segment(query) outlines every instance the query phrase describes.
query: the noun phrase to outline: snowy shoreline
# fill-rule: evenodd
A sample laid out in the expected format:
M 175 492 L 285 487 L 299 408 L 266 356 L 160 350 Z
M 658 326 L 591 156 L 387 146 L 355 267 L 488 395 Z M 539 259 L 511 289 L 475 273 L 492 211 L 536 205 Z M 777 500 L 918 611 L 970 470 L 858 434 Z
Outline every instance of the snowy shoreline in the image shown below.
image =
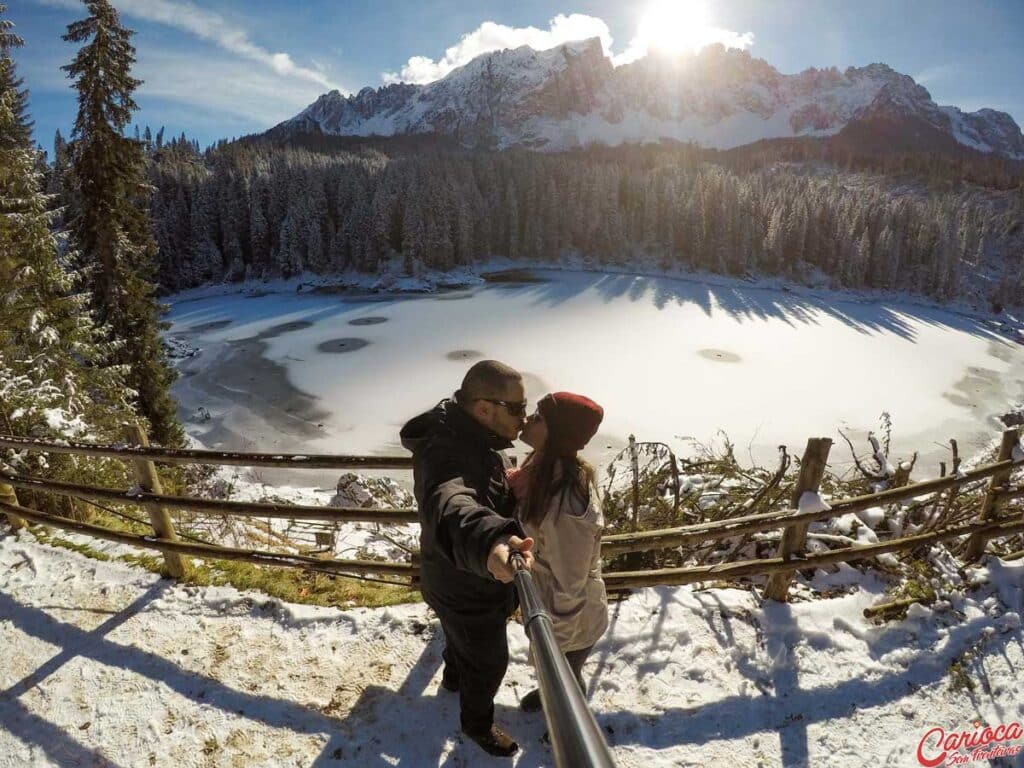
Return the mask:
M 275 293 L 300 293 L 307 287 L 312 293 L 325 289 L 342 289 L 337 294 L 354 298 L 365 296 L 412 295 L 462 289 L 485 284 L 488 277 L 507 272 L 579 272 L 596 275 L 611 275 L 669 279 L 687 283 L 748 290 L 784 291 L 798 297 L 835 301 L 896 302 L 912 306 L 945 311 L 973 319 L 1015 325 L 1024 323 L 1024 316 L 1019 313 L 1020 308 L 1009 308 L 998 314 L 961 299 L 943 303 L 913 293 L 876 290 L 831 289 L 821 285 L 807 285 L 771 275 L 734 277 L 712 272 L 681 269 L 666 270 L 656 266 L 657 258 L 648 258 L 647 262 L 628 266 L 612 265 L 594 265 L 593 260 L 575 254 L 553 261 L 512 260 L 504 257 L 492 257 L 480 260 L 473 265 L 448 271 L 425 270 L 423 277 L 402 276 L 396 272 L 400 262 L 392 263 L 390 272 L 382 276 L 356 272 L 322 275 L 306 272 L 294 277 L 209 284 L 161 296 L 161 301 L 175 305 L 204 298 L 237 294 L 256 295 Z

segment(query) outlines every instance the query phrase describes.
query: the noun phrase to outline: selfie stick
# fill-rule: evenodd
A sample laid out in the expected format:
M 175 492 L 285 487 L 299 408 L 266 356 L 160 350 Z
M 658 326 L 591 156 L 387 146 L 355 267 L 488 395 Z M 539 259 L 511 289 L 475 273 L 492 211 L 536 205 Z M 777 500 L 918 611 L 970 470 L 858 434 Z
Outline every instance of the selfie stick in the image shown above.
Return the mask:
M 556 641 L 550 616 L 543 607 L 521 554 L 513 551 L 509 558 L 522 611 L 524 628 L 530 640 L 543 708 L 556 765 L 560 768 L 614 768 L 615 764 L 603 735 L 565 658 Z

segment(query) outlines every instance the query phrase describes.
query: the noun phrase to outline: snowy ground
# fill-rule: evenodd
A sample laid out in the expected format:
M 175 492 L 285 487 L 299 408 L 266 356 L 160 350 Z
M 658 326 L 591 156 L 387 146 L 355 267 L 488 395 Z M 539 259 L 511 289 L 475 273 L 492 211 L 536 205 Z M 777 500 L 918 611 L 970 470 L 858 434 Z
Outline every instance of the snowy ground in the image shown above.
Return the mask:
M 344 611 L 285 604 L 236 589 L 178 586 L 121 562 L 102 562 L 43 545 L 26 533 L 0 540 L 0 766 L 454 766 L 500 764 L 457 736 L 457 699 L 439 688 L 441 647 L 434 620 L 422 605 Z M 763 607 L 746 591 L 682 587 L 642 590 L 612 608 L 612 626 L 585 669 L 590 702 L 621 766 L 916 766 L 917 746 L 928 729 L 969 730 L 977 717 L 993 726 L 1024 720 L 1024 638 L 1020 618 L 1024 604 L 1024 566 L 991 559 L 969 579 L 990 581 L 928 609 L 915 607 L 905 621 L 875 627 L 861 616 L 862 608 L 880 600 L 882 584 L 851 569 L 816 577 L 815 588 L 857 587 L 843 597 Z M 541 718 L 518 713 L 517 699 L 533 685 L 523 630 L 510 624 L 512 663 L 497 700 L 497 716 L 524 746 L 516 766 L 552 765 Z M 951 668 L 964 670 L 974 690 L 958 685 Z M 1020 757 L 996 765 L 1024 765 Z

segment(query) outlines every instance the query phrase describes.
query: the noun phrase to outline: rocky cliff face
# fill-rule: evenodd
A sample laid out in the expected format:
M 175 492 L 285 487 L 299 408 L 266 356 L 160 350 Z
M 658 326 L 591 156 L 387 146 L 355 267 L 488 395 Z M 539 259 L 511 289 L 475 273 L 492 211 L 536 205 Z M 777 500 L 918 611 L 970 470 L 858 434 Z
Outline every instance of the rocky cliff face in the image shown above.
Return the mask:
M 766 62 L 740 50 L 711 46 L 694 55 L 668 58 L 655 55 L 615 68 L 596 38 L 539 52 L 527 47 L 488 53 L 428 85 L 395 84 L 346 97 L 334 90 L 274 130 L 357 136 L 385 136 L 434 133 L 449 136 L 468 146 L 499 148 L 518 146 L 555 151 L 592 143 L 611 145 L 665 140 L 688 141 L 724 150 L 763 139 L 832 135 L 854 123 L 925 124 L 962 146 L 1024 160 L 1024 134 L 1008 114 L 988 109 L 966 114 L 954 106 L 937 106 L 926 89 L 909 77 L 879 63 L 860 68 L 812 70 L 785 76 Z

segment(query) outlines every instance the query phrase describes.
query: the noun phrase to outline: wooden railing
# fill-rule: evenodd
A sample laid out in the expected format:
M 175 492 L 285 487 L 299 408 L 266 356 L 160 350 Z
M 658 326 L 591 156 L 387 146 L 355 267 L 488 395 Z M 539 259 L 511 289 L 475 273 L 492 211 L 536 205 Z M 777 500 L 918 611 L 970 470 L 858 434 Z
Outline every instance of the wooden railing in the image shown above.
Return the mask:
M 133 489 L 108 489 L 0 471 L 0 509 L 16 529 L 30 521 L 137 547 L 159 550 L 164 554 L 163 574 L 181 579 L 188 569 L 181 556 L 244 561 L 262 565 L 292 567 L 355 577 L 370 575 L 396 577 L 388 580 L 399 586 L 413 586 L 418 570 L 413 563 L 390 563 L 371 560 L 326 559 L 303 554 L 227 547 L 197 541 L 181 542 L 167 511 L 176 510 L 254 518 L 276 518 L 344 522 L 409 523 L 417 521 L 416 509 L 369 509 L 358 507 L 320 507 L 217 500 L 163 494 L 155 463 L 317 469 L 411 469 L 411 457 L 380 457 L 251 453 L 172 449 L 149 446 L 145 434 L 137 425 L 125 424 L 126 444 L 107 445 L 59 440 L 46 440 L 0 435 L 0 448 L 119 459 L 132 463 L 137 484 Z M 142 507 L 149 513 L 155 536 L 143 536 L 29 509 L 18 504 L 15 489 L 50 493 L 91 502 L 97 501 Z
M 46 440 L 0 435 L 0 448 L 125 459 L 139 459 L 172 464 L 200 464 L 205 465 L 318 469 L 412 469 L 412 458 L 407 456 L 395 457 L 379 457 L 334 455 L 253 453 L 182 449 L 156 448 L 133 441 L 124 445 L 107 445 L 59 440 Z
M 1024 463 L 1018 429 L 1006 429 L 996 462 L 952 475 L 856 497 L 829 501 L 829 508 L 799 512 L 801 496 L 818 492 L 831 445 L 829 438 L 811 438 L 804 453 L 790 509 L 659 530 L 607 535 L 601 541 L 604 556 L 666 549 L 780 529 L 783 534 L 775 557 L 678 568 L 606 572 L 603 577 L 610 590 L 767 576 L 766 597 L 786 601 L 795 571 L 860 560 L 967 537 L 966 560 L 979 558 L 989 540 L 1024 533 L 1024 516 L 1000 517 L 1006 502 L 1024 497 L 1024 488 L 1009 487 L 1011 471 Z M 132 462 L 138 486 L 132 489 L 108 489 L 0 471 L 0 509 L 15 528 L 34 522 L 163 553 L 165 574 L 181 578 L 188 569 L 181 556 L 244 561 L 264 565 L 298 568 L 354 577 L 376 575 L 395 585 L 415 586 L 418 573 L 415 554 L 409 563 L 323 558 L 302 554 L 226 547 L 203 542 L 178 540 L 168 510 L 177 510 L 244 517 L 397 524 L 417 521 L 415 509 L 338 508 L 216 500 L 163 494 L 154 462 L 262 467 L 354 469 L 410 469 L 412 458 L 248 453 L 151 448 L 137 426 L 126 426 L 127 445 L 104 445 L 0 436 L 0 448 L 116 458 Z M 804 555 L 808 525 L 853 512 L 944 491 L 955 494 L 963 485 L 988 480 L 977 520 L 868 545 L 857 545 Z M 83 500 L 138 506 L 148 511 L 155 535 L 138 535 L 21 507 L 14 489 L 50 493 Z

